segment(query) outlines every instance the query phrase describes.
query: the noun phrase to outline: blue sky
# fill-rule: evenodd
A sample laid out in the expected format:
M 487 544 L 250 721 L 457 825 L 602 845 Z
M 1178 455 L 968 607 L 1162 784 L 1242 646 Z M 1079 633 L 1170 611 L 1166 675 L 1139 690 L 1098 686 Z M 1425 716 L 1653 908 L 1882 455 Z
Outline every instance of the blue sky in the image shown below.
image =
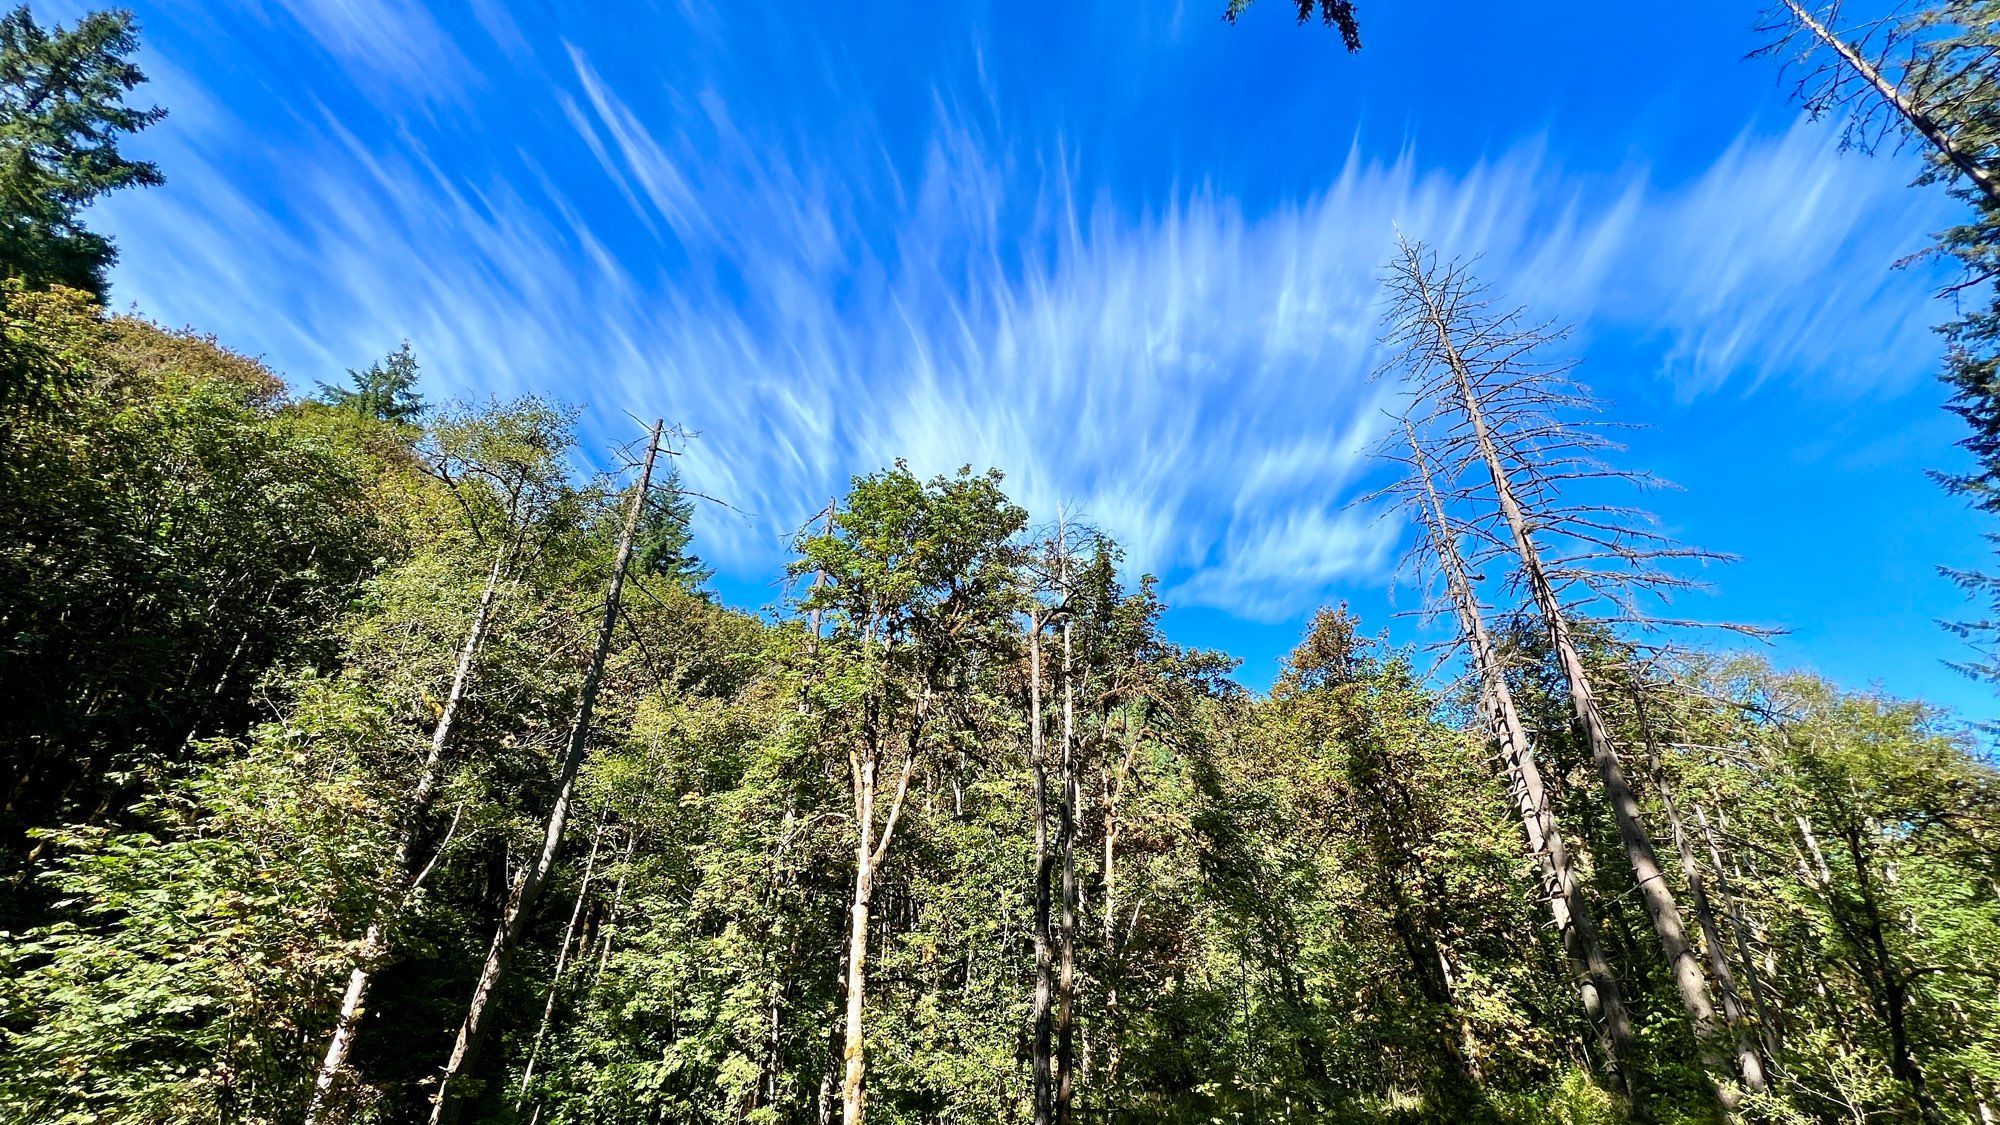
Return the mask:
M 697 543 L 733 602 L 772 600 L 788 533 L 850 477 L 904 456 L 921 471 L 996 464 L 1039 517 L 1067 505 L 1120 538 L 1134 565 L 1161 574 L 1175 638 L 1242 656 L 1246 683 L 1264 684 L 1315 606 L 1345 599 L 1376 629 L 1420 599 L 1392 579 L 1405 531 L 1354 500 L 1379 482 L 1365 455 L 1380 425 L 1375 275 L 1398 231 L 1470 255 L 1505 297 L 1572 323 L 1584 379 L 1643 430 L 1628 459 L 1684 486 L 1651 502 L 1682 538 L 1742 557 L 1689 612 L 1791 629 L 1774 658 L 1991 717 L 1991 694 L 1941 666 L 1955 644 L 1932 623 L 1963 608 L 1933 565 L 1977 561 L 1979 527 L 1923 475 L 1956 463 L 1957 422 L 1937 409 L 1934 269 L 1892 267 L 1954 214 L 1947 199 L 1909 187 L 1910 159 L 1839 152 L 1837 129 L 1800 120 L 1771 61 L 1753 60 L 1755 4 L 1693 2 L 1613 23 L 1601 5 L 1365 4 L 1361 55 L 1264 0 L 1235 28 L 1218 20 L 1221 1 L 1094 3 L 507 5 L 497 0 L 161 0 L 136 4 L 154 96 L 172 115 L 132 147 L 162 164 L 169 186 L 108 202 L 97 221 L 121 243 L 113 300 L 263 357 L 303 388 L 412 340 L 434 397 L 549 392 L 584 405 L 588 439 L 600 447 L 633 435 L 627 411 L 700 431 L 683 464 L 689 479 L 742 511 L 703 513 Z

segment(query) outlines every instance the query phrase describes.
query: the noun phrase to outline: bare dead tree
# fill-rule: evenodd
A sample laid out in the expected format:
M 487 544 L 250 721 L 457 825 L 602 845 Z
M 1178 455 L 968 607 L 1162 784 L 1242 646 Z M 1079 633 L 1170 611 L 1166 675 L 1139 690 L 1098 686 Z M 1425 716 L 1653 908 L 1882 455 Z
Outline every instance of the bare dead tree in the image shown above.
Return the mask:
M 1775 38 L 1761 53 L 1783 56 L 1794 77 L 1795 96 L 1811 116 L 1843 118 L 1843 142 L 1869 152 L 1884 142 L 1914 138 L 1928 147 L 1947 177 L 1963 179 L 1987 204 L 2000 204 L 2000 174 L 1994 167 L 1996 136 L 1971 122 L 1967 110 L 1976 99 L 1989 101 L 2000 76 L 2000 39 L 1984 31 L 1985 21 L 1976 4 L 1955 0 L 1913 8 L 1907 5 L 1878 17 L 1841 28 L 1839 2 L 1817 10 L 1801 0 L 1778 0 L 1759 29 Z M 1968 28 L 1980 34 L 1952 34 L 1954 28 Z
M 1420 532 L 1410 558 L 1442 579 L 1445 599 L 1459 626 L 1455 647 L 1466 651 L 1479 687 L 1480 708 L 1499 753 L 1503 776 L 1521 823 L 1528 851 L 1540 874 L 1543 897 L 1567 959 L 1579 999 L 1598 1042 L 1602 1067 L 1613 1090 L 1630 1094 L 1626 1063 L 1635 1049 L 1634 1031 L 1616 978 L 1599 942 L 1594 916 L 1548 795 L 1530 734 L 1517 709 L 1499 649 L 1485 625 L 1484 610 L 1472 586 L 1455 532 L 1436 491 L 1431 470 L 1414 430 L 1405 419 L 1402 431 L 1407 443 L 1400 452 L 1392 448 L 1384 452 L 1409 470 L 1391 490 L 1414 515 Z
M 1614 468 L 1603 456 L 1617 449 L 1589 391 L 1572 379 L 1573 364 L 1545 357 L 1564 332 L 1494 307 L 1464 262 L 1443 261 L 1422 246 L 1404 242 L 1384 279 L 1391 305 L 1385 339 L 1409 382 L 1408 420 L 1414 443 L 1432 465 L 1439 504 L 1474 567 L 1505 560 L 1509 588 L 1540 622 L 1568 688 L 1574 718 L 1585 739 L 1642 901 L 1694 1033 L 1711 1062 L 1718 1098 L 1729 1108 L 1741 1101 L 1716 1049 L 1719 1022 L 1702 965 L 1685 933 L 1678 903 L 1661 867 L 1635 791 L 1625 771 L 1578 639 L 1578 628 L 1652 630 L 1690 624 L 1661 614 L 1673 595 L 1698 586 L 1673 564 L 1719 560 L 1722 556 L 1679 544 L 1659 531 L 1649 514 L 1605 495 L 1612 486 L 1660 487 L 1654 478 Z
M 1752 717 L 1781 726 L 1787 720 L 1722 692 L 1714 682 L 1717 667 L 1712 660 L 1670 650 L 1631 668 L 1625 687 L 1636 729 L 1647 749 L 1648 764 L 1694 903 L 1727 1019 L 1737 1032 L 1737 1052 L 1762 1050 L 1757 1059 L 1769 1078 L 1776 1074 L 1782 1044 L 1778 999 L 1767 989 L 1751 940 L 1759 931 L 1732 887 L 1731 866 L 1696 794 L 1690 802 L 1710 863 L 1707 873 L 1699 868 L 1694 831 L 1681 817 L 1676 785 L 1666 774 L 1666 754 L 1712 766 L 1770 772 L 1777 765 L 1751 741 L 1729 736 L 1721 745 L 1683 741 L 1677 730 L 1689 713 L 1716 715 L 1733 724 Z M 1756 1014 L 1754 1029 L 1746 1028 L 1747 1015 L 1733 978 L 1739 970 L 1747 984 Z M 1652 714 L 1656 707 L 1665 714 L 1661 722 L 1667 740 L 1657 737 Z M 1713 900 L 1721 905 L 1720 914 L 1709 903 L 1708 873 L 1713 875 Z M 1747 1045 L 1743 1036 L 1753 1029 L 1757 1042 Z M 1723 944 L 1723 917 L 1727 917 L 1728 945 Z M 1736 965 L 1729 964 L 1728 948 L 1735 949 Z

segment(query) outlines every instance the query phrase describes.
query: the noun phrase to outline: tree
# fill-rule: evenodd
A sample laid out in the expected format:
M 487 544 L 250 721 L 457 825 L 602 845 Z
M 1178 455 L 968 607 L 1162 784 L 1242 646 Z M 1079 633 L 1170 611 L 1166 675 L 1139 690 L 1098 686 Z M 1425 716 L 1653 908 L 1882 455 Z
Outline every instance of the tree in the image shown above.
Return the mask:
M 431 807 L 448 780 L 457 731 L 505 593 L 575 518 L 575 498 L 560 459 L 570 440 L 567 415 L 529 399 L 510 410 L 451 418 L 434 433 L 427 467 L 464 518 L 450 546 L 471 546 L 470 554 L 490 556 L 446 681 L 436 695 L 424 693 L 433 717 L 421 762 L 395 812 L 394 844 L 380 871 L 377 903 L 358 942 L 305 1117 L 309 1125 L 325 1117 L 348 1064 L 375 977 L 393 954 L 397 924 L 434 863 L 420 863 Z
M 1617 981 L 1599 940 L 1592 907 L 1585 895 L 1569 847 L 1555 813 L 1530 734 L 1512 695 L 1502 653 L 1488 630 L 1455 533 L 1433 483 L 1430 465 L 1413 427 L 1405 420 L 1402 431 L 1406 444 L 1408 473 L 1394 489 L 1404 494 L 1405 506 L 1415 508 L 1421 532 L 1411 556 L 1443 578 L 1447 602 L 1458 623 L 1458 643 L 1468 651 L 1478 686 L 1479 708 L 1496 743 L 1529 851 L 1542 876 L 1542 892 L 1563 945 L 1583 1008 L 1598 1039 L 1602 1064 L 1613 1090 L 1625 1095 L 1631 1091 L 1626 1068 L 1635 1051 L 1632 1024 Z
M 0 19 L 0 198 L 0 271 L 36 286 L 65 285 L 104 298 L 107 270 L 117 257 L 112 241 L 83 227 L 82 211 L 102 195 L 129 186 L 156 186 L 164 180 L 153 163 L 126 159 L 119 150 L 121 137 L 144 129 L 164 116 L 163 109 L 128 106 L 124 98 L 146 80 L 141 70 L 128 59 L 139 47 L 130 12 L 116 11 L 88 13 L 71 28 L 41 28 L 24 2 Z
M 273 669 L 315 664 L 327 654 L 323 631 L 376 560 L 396 548 L 373 503 L 373 459 L 352 431 L 290 408 L 272 371 L 203 337 L 124 317 L 104 319 L 78 291 L 25 291 L 16 283 L 6 291 L 9 358 L 22 378 L 0 401 L 0 743 L 6 874 L 19 879 L 37 845 L 23 842 L 26 829 L 71 823 L 107 824 L 144 788 L 196 762 L 199 742 L 244 734 L 259 719 L 258 682 Z
M 1000 474 L 941 476 L 923 482 L 900 463 L 893 469 L 855 480 L 844 505 L 833 512 L 827 532 L 800 536 L 793 572 L 822 577 L 800 603 L 807 612 L 822 614 L 832 633 L 818 652 L 826 668 L 806 686 L 815 737 L 844 752 L 848 767 L 854 865 L 844 977 L 845 1006 L 840 1097 L 844 1125 L 861 1125 L 865 1111 L 865 1008 L 873 897 L 920 761 L 953 733 L 957 694 L 988 655 L 1003 650 L 1016 582 L 1017 548 L 1010 542 L 1027 517 L 1000 492 Z
M 1560 334 L 1523 323 L 1518 312 L 1493 312 L 1480 286 L 1462 263 L 1442 263 L 1423 247 L 1404 242 L 1387 278 L 1391 299 L 1388 337 L 1412 382 L 1413 433 L 1446 482 L 1468 473 L 1480 482 L 1462 497 L 1477 495 L 1488 510 L 1456 524 L 1457 534 L 1481 537 L 1497 554 L 1512 555 L 1515 573 L 1560 668 L 1576 724 L 1583 733 L 1637 890 L 1698 1043 L 1711 1053 L 1719 1024 L 1702 965 L 1683 927 L 1678 902 L 1662 871 L 1634 788 L 1626 774 L 1572 620 L 1595 607 L 1625 625 L 1659 624 L 1641 599 L 1664 596 L 1692 584 L 1662 568 L 1663 562 L 1717 557 L 1682 547 L 1651 529 L 1645 516 L 1628 508 L 1564 495 L 1564 485 L 1607 480 L 1644 481 L 1602 465 L 1598 455 L 1610 445 L 1587 419 L 1595 404 L 1567 376 L 1568 367 L 1540 357 Z M 1734 1109 L 1740 1094 L 1718 1074 L 1716 1092 L 1726 1108 Z M 1743 1079 L 1755 1090 L 1763 1084 L 1761 1073 L 1746 1064 Z
M 1079 928 L 1082 922 L 1078 857 L 1085 814 L 1083 797 L 1086 744 L 1102 751 L 1109 712 L 1131 685 L 1102 681 L 1098 664 L 1107 655 L 1104 632 L 1116 625 L 1117 603 L 1111 542 L 1063 517 L 1038 543 L 1021 570 L 1030 585 L 1027 620 L 1029 764 L 1033 777 L 1035 987 L 1032 1014 L 1033 1107 L 1037 1125 L 1065 1125 L 1073 1119 L 1076 1096 Z M 1115 799 L 1107 776 L 1106 848 L 1107 910 L 1110 905 L 1115 842 Z M 1060 686 L 1059 720 L 1052 689 Z M 1050 726 L 1056 729 L 1051 753 Z M 1079 715 L 1079 697 L 1087 713 Z
M 1677 736 L 1663 747 L 1678 790 L 1689 797 L 1724 910 L 1752 953 L 1737 962 L 1758 974 L 1748 979 L 1776 1065 L 1774 1089 L 1792 1091 L 1805 1106 L 1841 1106 L 1848 1119 L 1981 1120 L 1995 1111 L 1989 1060 L 2000 1031 L 1990 965 L 2000 900 L 1976 887 L 1993 876 L 1992 843 L 2000 824 L 1993 766 L 1968 753 L 1965 738 L 1928 707 L 1871 694 L 1848 694 L 1812 676 L 1775 672 L 1759 661 L 1705 659 L 1684 662 L 1673 674 L 1674 688 L 1655 697 L 1665 711 L 1654 721 Z
M 1046 715 L 1048 626 L 1055 620 L 1065 620 L 1071 611 L 1062 588 L 1066 544 L 1059 537 L 1044 544 L 1042 553 L 1055 561 L 1038 567 L 1026 630 L 1029 665 L 1028 718 L 1033 801 L 1033 904 L 1034 986 L 1031 1035 L 1034 1125 L 1050 1125 L 1056 1111 L 1054 1050 L 1057 940 L 1054 930 L 1053 894 L 1060 847 L 1052 843 L 1050 831 L 1051 769 Z M 1067 802 L 1066 790 L 1055 794 L 1058 801 Z M 1043 602 L 1050 594 L 1057 600 L 1053 607 Z
M 1735 1037 L 1736 1064 L 1750 1091 L 1762 1093 L 1769 1089 L 1767 1065 L 1749 1025 L 1749 1014 L 1742 1001 L 1708 885 L 1708 879 L 1697 860 L 1692 833 L 1684 821 L 1674 782 L 1668 774 L 1660 740 L 1674 733 L 1670 727 L 1664 735 L 1649 716 L 1649 700 L 1663 690 L 1643 666 L 1626 677 L 1623 694 L 1631 707 L 1631 717 L 1646 753 L 1647 774 L 1664 817 L 1701 935 L 1711 978 L 1721 1003 L 1723 1018 Z
M 713 573 L 691 549 L 695 497 L 686 490 L 678 464 L 670 461 L 665 468 L 654 499 L 650 501 L 642 520 L 634 566 L 640 572 L 668 579 L 690 590 L 703 588 Z
M 320 383 L 320 401 L 370 420 L 405 425 L 415 422 L 428 409 L 416 387 L 420 373 L 410 344 L 406 339 L 399 348 L 363 370 L 348 370 L 349 386 L 341 387 Z
M 439 1082 L 431 1118 L 433 1125 L 456 1120 L 459 1104 L 454 1098 L 453 1081 L 473 1064 L 480 1048 L 489 1008 L 507 961 L 538 904 L 541 893 L 555 867 L 572 807 L 578 774 L 591 741 L 594 705 L 620 618 L 622 596 L 643 514 L 650 503 L 653 469 L 660 452 L 663 423 L 656 420 L 621 529 L 607 585 L 596 640 L 579 689 L 575 717 L 557 767 L 557 789 L 544 828 L 540 849 L 516 878 Z

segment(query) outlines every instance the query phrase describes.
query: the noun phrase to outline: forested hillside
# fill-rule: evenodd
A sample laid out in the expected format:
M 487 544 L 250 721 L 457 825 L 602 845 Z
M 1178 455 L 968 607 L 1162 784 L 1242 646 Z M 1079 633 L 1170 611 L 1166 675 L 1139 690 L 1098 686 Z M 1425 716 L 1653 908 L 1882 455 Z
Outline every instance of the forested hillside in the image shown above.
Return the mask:
M 1675 598 L 1725 559 L 1669 539 L 1638 506 L 1653 481 L 1618 447 L 1559 330 L 1505 302 L 1468 261 L 1407 241 L 1383 267 L 1382 322 L 1399 413 L 1379 454 L 1386 491 L 1415 533 L 1405 572 L 1446 644 L 1403 647 L 1341 606 L 1321 607 L 1268 691 L 1239 685 L 1233 658 L 1169 639 L 1158 584 L 1085 519 L 1017 506 L 997 470 L 925 476 L 898 462 L 859 476 L 798 531 L 772 607 L 724 605 L 693 545 L 708 508 L 676 466 L 703 453 L 663 419 L 615 450 L 581 445 L 578 407 L 538 398 L 449 402 L 430 394 L 411 344 L 347 373 L 277 372 L 213 339 L 102 305 L 112 245 L 79 221 L 96 193 L 162 179 L 118 154 L 120 137 L 150 125 L 129 20 L 114 13 L 47 30 L 20 8 L 0 28 L 6 200 L 0 426 L 0 1120 L 26 1122 L 1176 1123 L 1245 1122 L 1981 1122 L 2000 1116 L 2000 779 L 1977 734 L 1929 706 L 1771 666 L 1752 626 L 1686 620 Z M 1982 425 L 1980 348 L 1994 328 L 1977 314 L 1954 329 L 1961 406 Z M 1352 7 L 1326 3 L 1324 19 L 1358 44 Z M 1973 270 L 1992 244 L 1956 233 Z

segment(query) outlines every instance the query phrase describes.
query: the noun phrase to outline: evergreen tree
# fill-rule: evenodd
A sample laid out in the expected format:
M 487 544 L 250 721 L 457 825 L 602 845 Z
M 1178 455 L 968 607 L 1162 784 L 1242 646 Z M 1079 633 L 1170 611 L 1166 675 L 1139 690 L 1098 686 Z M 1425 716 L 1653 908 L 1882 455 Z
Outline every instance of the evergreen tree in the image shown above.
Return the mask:
M 714 572 L 691 549 L 693 535 L 694 497 L 687 492 L 677 463 L 670 460 L 661 472 L 661 480 L 642 523 L 634 566 L 637 571 L 671 580 L 690 590 L 703 587 Z
M 0 18 L 0 274 L 23 278 L 30 286 L 65 285 L 104 298 L 107 270 L 117 256 L 111 240 L 82 226 L 82 211 L 102 195 L 126 187 L 159 185 L 164 179 L 153 163 L 127 159 L 118 148 L 123 136 L 144 129 L 164 116 L 163 109 L 128 106 L 124 98 L 146 79 L 130 58 L 139 45 L 130 12 L 115 11 L 88 13 L 71 28 L 39 26 L 25 2 Z
M 406 339 L 399 348 L 365 369 L 348 371 L 349 386 L 342 387 L 320 382 L 320 401 L 335 408 L 350 411 L 365 419 L 400 424 L 414 423 L 428 408 L 416 389 L 420 372 L 410 344 Z

